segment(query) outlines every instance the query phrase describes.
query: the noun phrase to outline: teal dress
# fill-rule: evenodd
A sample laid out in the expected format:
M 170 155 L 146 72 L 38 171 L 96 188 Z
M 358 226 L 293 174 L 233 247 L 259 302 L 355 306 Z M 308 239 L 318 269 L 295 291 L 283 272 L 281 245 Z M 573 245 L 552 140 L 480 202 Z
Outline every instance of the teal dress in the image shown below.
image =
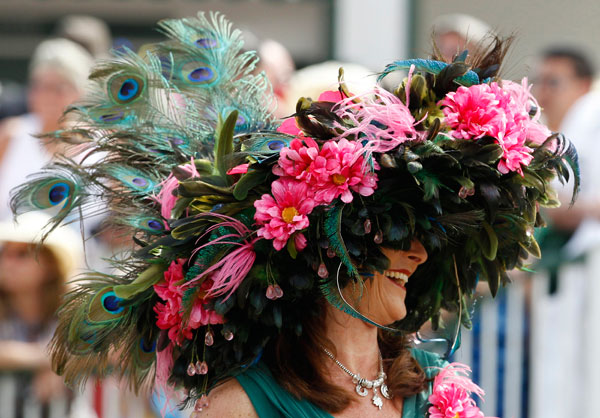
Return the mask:
M 261 362 L 236 377 L 238 381 L 245 391 L 260 418 L 332 418 L 332 416 L 307 400 L 298 400 L 280 386 L 276 381 L 265 364 Z M 427 390 L 404 400 L 402 418 L 417 418 L 425 417 L 427 406 L 432 384 L 430 383 Z M 412 349 L 411 353 L 421 366 L 429 379 L 434 377 L 439 367 L 444 367 L 448 364 L 435 354 L 420 349 Z

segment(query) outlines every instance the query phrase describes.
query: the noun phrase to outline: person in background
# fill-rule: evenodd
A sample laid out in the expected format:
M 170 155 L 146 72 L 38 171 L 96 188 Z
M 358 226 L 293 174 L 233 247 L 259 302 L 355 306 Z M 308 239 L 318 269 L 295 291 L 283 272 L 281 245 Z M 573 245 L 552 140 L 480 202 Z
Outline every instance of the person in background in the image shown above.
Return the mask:
M 12 402 L 12 407 L 19 413 L 32 401 L 37 402 L 45 408 L 53 398 L 70 396 L 61 379 L 52 372 L 46 348 L 56 325 L 55 312 L 60 303 L 66 282 L 81 264 L 82 252 L 77 234 L 68 227 L 61 227 L 49 234 L 44 243 L 40 244 L 41 232 L 49 219 L 47 215 L 40 213 L 29 213 L 18 218 L 19 224 L 8 221 L 0 222 L 0 374 L 4 376 L 11 375 L 17 387 L 16 398 L 11 400 L 3 399 L 3 402 Z
M 440 16 L 433 21 L 432 30 L 434 42 L 446 62 L 450 62 L 457 53 L 466 49 L 473 54 L 478 48 L 485 47 L 481 43 L 488 39 L 492 39 L 494 33 L 489 25 L 483 21 L 470 15 L 459 13 L 453 13 Z
M 579 151 L 579 161 L 582 177 L 580 197 L 573 207 L 565 206 L 547 211 L 557 234 L 562 234 L 566 244 L 564 257 L 572 258 L 580 256 L 592 247 L 600 244 L 600 167 L 597 163 L 598 136 L 600 131 L 600 121 L 597 116 L 600 109 L 600 93 L 592 90 L 594 78 L 594 70 L 590 60 L 585 54 L 577 49 L 565 47 L 555 47 L 543 52 L 534 77 L 534 91 L 550 129 L 563 132 L 566 137 L 573 142 Z
M 106 22 L 96 17 L 87 15 L 69 15 L 62 18 L 58 23 L 55 32 L 56 36 L 70 40 L 82 46 L 95 58 L 107 58 L 112 44 L 111 32 Z
M 581 176 L 581 189 L 577 201 L 571 207 L 565 197 L 571 184 L 556 188 L 563 203 L 560 207 L 546 210 L 545 217 L 551 227 L 536 233 L 544 258 L 533 267 L 537 272 L 548 273 L 549 284 L 546 294 L 537 293 L 535 333 L 538 344 L 543 344 L 544 349 L 532 362 L 532 392 L 537 392 L 535 409 L 538 416 L 561 416 L 568 410 L 572 416 L 595 416 L 595 412 L 589 415 L 583 410 L 592 393 L 598 393 L 597 378 L 600 368 L 594 361 L 598 345 L 596 328 L 600 317 L 595 298 L 597 294 L 597 272 L 594 268 L 594 253 L 600 245 L 600 165 L 597 161 L 600 136 L 600 95 L 593 87 L 595 71 L 590 58 L 583 50 L 574 47 L 554 46 L 541 53 L 532 77 L 534 94 L 550 129 L 561 133 L 577 147 Z M 581 383 L 576 388 L 566 390 L 561 382 L 575 380 Z M 556 329 L 564 329 L 560 340 L 555 339 Z M 574 273 L 569 270 L 577 267 L 585 269 Z M 555 364 L 556 357 L 564 360 Z
M 36 49 L 32 57 L 29 68 L 29 88 L 27 99 L 29 113 L 21 116 L 6 119 L 0 123 L 0 219 L 9 218 L 8 197 L 11 189 L 24 181 L 28 175 L 37 171 L 47 163 L 58 150 L 56 141 L 43 143 L 33 135 L 61 129 L 61 119 L 66 107 L 80 98 L 83 92 L 88 73 L 93 62 L 91 55 L 81 46 L 66 39 L 57 38 L 42 42 Z

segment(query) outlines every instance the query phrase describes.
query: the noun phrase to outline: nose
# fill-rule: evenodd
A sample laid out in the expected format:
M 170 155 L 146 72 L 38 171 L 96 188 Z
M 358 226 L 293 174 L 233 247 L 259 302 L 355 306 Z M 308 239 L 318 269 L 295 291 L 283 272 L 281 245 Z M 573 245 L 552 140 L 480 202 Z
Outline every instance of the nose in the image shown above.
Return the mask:
M 407 257 L 418 264 L 422 264 L 427 260 L 428 256 L 427 252 L 425 248 L 421 242 L 417 239 L 413 239 L 411 243 L 411 247 L 407 252 L 409 256 Z

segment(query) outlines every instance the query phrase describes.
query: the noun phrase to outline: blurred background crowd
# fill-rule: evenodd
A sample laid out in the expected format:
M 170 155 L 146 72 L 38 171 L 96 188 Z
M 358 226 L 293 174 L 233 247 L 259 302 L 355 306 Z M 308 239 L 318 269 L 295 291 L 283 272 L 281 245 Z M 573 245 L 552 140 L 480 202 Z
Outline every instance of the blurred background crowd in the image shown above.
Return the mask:
M 39 140 L 35 134 L 56 130 L 70 123 L 61 113 L 84 94 L 87 75 L 94 63 L 109 56 L 111 49 L 132 48 L 161 39 L 153 26 L 160 18 L 193 15 L 199 10 L 221 11 L 244 32 L 247 48 L 257 50 L 261 59 L 259 71 L 266 71 L 278 99 L 277 116 L 282 117 L 292 114 L 298 96 L 316 97 L 321 91 L 335 87 L 338 67 L 343 66 L 352 91 L 359 94 L 374 83 L 374 73 L 396 58 L 427 57 L 433 40 L 448 59 L 464 48 L 472 48 L 491 34 L 516 37 L 502 72 L 504 78 L 528 77 L 550 130 L 563 132 L 578 148 L 582 175 L 582 192 L 576 204 L 546 211 L 549 228 L 538 236 L 544 257 L 541 261 L 532 260 L 531 272 L 514 272 L 513 285 L 491 301 L 483 286 L 473 306 L 473 328 L 462 332 L 462 346 L 453 358 L 472 366 L 475 380 L 488 392 L 482 409 L 487 415 L 516 418 L 597 417 L 595 398 L 600 392 L 600 365 L 594 353 L 600 345 L 600 308 L 594 301 L 600 290 L 596 277 L 600 270 L 600 164 L 596 163 L 594 143 L 600 135 L 600 92 L 596 87 L 596 69 L 600 61 L 599 5 L 589 0 L 570 5 L 558 0 L 521 2 L 409 0 L 241 0 L 221 1 L 163 0 L 93 1 L 43 0 L 5 0 L 0 3 L 0 418 L 76 417 L 81 418 L 158 417 L 163 406 L 160 394 L 136 396 L 112 381 L 92 381 L 83 394 L 71 393 L 51 371 L 46 349 L 55 325 L 54 313 L 69 282 L 84 266 L 107 272 L 110 265 L 102 260 L 127 249 L 109 233 L 97 234 L 102 219 L 68 225 L 53 232 L 40 248 L 38 242 L 47 214 L 24 215 L 15 226 L 8 204 L 10 190 L 62 153 L 61 143 Z M 568 188 L 557 184 L 564 203 L 569 201 Z M 421 344 L 426 344 L 431 332 L 424 329 Z M 434 335 L 453 333 L 450 326 Z M 186 416 L 173 409 L 167 416 Z

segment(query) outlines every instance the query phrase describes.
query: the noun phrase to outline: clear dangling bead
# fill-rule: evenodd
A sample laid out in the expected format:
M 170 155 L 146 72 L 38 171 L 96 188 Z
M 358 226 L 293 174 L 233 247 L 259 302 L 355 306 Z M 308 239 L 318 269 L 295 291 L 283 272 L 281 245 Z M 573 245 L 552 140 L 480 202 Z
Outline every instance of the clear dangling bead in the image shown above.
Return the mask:
M 201 361 L 198 361 L 195 366 L 196 373 L 199 375 L 206 375 L 208 372 L 208 366 L 206 362 L 205 361 L 199 362 Z
M 200 412 L 205 408 L 209 407 L 209 403 L 208 398 L 206 394 L 203 394 L 196 402 L 194 407 L 194 411 L 199 412 Z
M 212 346 L 214 343 L 214 337 L 212 331 L 208 330 L 205 334 L 205 345 L 208 346 Z
M 327 269 L 324 263 L 322 263 L 319 265 L 318 272 L 318 276 L 324 279 L 325 278 L 327 278 L 329 274 Z
M 234 338 L 234 333 L 228 330 L 223 333 L 225 340 L 230 341 Z
M 187 369 L 187 372 L 188 376 L 194 376 L 196 373 L 196 369 L 193 363 L 190 363 Z
M 330 247 L 327 250 L 327 257 L 332 258 L 336 256 L 336 253 L 334 249 Z
M 272 287 L 274 287 L 275 295 L 276 299 L 283 297 L 283 291 L 279 285 L 277 284 L 276 284 Z
M 267 288 L 266 293 L 266 297 L 271 300 L 272 300 L 276 299 L 274 287 L 273 285 L 269 285 Z
M 381 244 L 383 241 L 383 234 L 381 230 L 378 230 L 373 239 L 376 244 Z
M 458 194 L 460 198 L 464 199 L 475 194 L 475 189 L 473 188 L 468 188 L 464 186 L 460 186 L 462 187 L 460 188 Z
M 372 225 L 370 219 L 366 219 L 364 222 L 363 227 L 364 225 L 364 230 L 365 234 L 370 234 L 372 229 Z

